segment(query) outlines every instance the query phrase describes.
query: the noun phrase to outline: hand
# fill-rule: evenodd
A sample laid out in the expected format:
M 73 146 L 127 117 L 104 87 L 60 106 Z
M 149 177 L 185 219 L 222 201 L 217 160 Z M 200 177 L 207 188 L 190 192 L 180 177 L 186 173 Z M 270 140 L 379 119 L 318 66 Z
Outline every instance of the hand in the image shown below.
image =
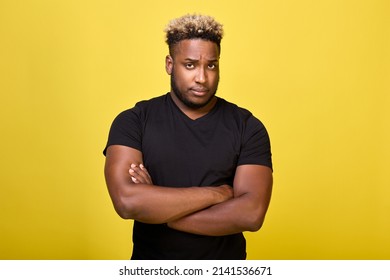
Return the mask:
M 188 215 L 179 219 L 168 222 L 167 225 L 170 228 L 181 231 L 189 232 L 197 234 L 203 234 L 202 232 L 198 232 L 199 226 L 198 228 L 197 223 L 199 222 L 198 218 L 203 216 L 202 211 Z M 231 199 L 233 199 L 234 195 L 233 189 L 230 185 L 226 185 L 214 186 L 205 187 L 207 188 L 215 193 L 216 201 L 215 205 L 225 202 Z M 188 231 L 188 229 L 193 227 L 192 231 Z M 205 210 L 204 214 L 205 213 L 211 210 Z M 204 224 L 210 224 L 210 221 L 209 221 Z
M 132 181 L 137 184 L 146 184 L 153 185 L 152 179 L 147 170 L 144 166 L 143 164 L 138 165 L 134 164 L 131 164 L 131 169 L 130 167 L 129 172 L 131 176 Z
M 219 186 L 213 187 L 209 187 L 209 188 L 217 193 L 217 195 L 219 202 L 217 203 L 220 203 L 230 199 L 233 198 L 234 194 L 233 189 L 230 185 L 225 185 L 227 184 Z

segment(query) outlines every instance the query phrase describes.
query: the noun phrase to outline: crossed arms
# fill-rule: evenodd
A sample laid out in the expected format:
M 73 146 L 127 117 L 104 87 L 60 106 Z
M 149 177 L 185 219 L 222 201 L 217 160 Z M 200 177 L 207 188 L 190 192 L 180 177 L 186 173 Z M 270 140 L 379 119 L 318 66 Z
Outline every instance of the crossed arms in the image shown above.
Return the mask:
M 112 145 L 107 148 L 105 170 L 105 177 L 109 193 L 116 211 L 123 219 L 133 219 L 141 222 L 158 224 L 165 223 L 171 228 L 190 233 L 214 236 L 218 236 L 247 231 L 257 231 L 262 226 L 270 201 L 272 189 L 272 172 L 269 167 L 258 165 L 242 165 L 237 167 L 232 188 L 227 185 L 220 186 L 173 188 L 153 185 L 152 180 L 147 171 L 142 165 L 142 153 L 136 149 L 119 145 Z

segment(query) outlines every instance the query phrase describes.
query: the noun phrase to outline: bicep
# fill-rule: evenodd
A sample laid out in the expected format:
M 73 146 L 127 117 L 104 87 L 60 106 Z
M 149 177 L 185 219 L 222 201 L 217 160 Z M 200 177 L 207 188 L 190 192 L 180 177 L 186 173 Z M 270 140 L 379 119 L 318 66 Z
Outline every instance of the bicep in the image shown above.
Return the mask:
M 142 163 L 142 153 L 138 150 L 126 146 L 118 145 L 112 145 L 107 148 L 105 166 L 104 170 L 106 182 L 109 192 L 113 200 L 120 194 L 120 190 L 128 185 L 133 184 L 129 172 L 129 168 L 132 163 L 138 164 Z
M 233 185 L 234 189 L 234 197 L 246 197 L 248 202 L 249 203 L 253 203 L 254 207 L 258 208 L 259 211 L 264 212 L 267 210 L 271 197 L 273 180 L 272 171 L 269 167 L 261 165 L 241 165 L 237 167 Z

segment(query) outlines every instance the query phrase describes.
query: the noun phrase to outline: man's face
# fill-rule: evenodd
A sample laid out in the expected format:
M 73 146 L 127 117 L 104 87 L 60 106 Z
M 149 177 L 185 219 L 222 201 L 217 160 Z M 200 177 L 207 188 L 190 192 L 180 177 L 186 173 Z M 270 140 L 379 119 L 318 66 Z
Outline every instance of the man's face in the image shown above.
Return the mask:
M 190 109 L 197 109 L 202 108 L 209 104 L 213 98 L 217 90 L 219 79 L 219 51 L 217 45 L 213 42 L 200 39 L 193 39 L 191 40 L 182 40 L 174 47 L 172 57 L 168 55 L 166 62 L 166 70 L 171 76 L 171 89 L 180 103 L 179 106 L 184 106 Z

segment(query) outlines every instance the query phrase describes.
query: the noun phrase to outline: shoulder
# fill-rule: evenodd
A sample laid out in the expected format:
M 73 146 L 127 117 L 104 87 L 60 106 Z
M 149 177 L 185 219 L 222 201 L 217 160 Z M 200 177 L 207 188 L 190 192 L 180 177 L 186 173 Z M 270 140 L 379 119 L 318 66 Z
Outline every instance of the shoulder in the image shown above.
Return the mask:
M 153 112 L 154 111 L 164 103 L 167 97 L 166 93 L 165 95 L 160 96 L 147 100 L 143 100 L 136 103 L 134 107 L 127 109 L 123 111 L 117 115 L 116 119 L 120 119 L 125 120 L 131 118 L 141 118 L 148 114 L 149 112 Z
M 152 98 L 148 100 L 144 100 L 137 102 L 133 108 L 128 110 L 138 111 L 141 111 L 152 110 L 159 106 L 163 105 L 166 102 L 167 98 L 167 94 L 164 95 Z
M 239 125 L 250 126 L 259 128 L 263 128 L 264 126 L 262 122 L 255 116 L 249 110 L 239 106 L 222 98 L 218 98 L 221 105 L 222 111 L 224 111 L 226 115 L 230 115 Z
M 272 170 L 272 162 L 270 140 L 268 133 L 263 123 L 248 110 L 244 108 L 240 107 L 235 104 L 222 100 L 222 106 L 232 117 L 240 133 L 241 140 L 240 153 L 237 165 L 262 165 L 270 167 Z
M 133 108 L 129 109 L 123 111 L 117 115 L 112 123 L 109 134 L 109 138 L 107 143 L 106 148 L 103 153 L 105 154 L 107 147 L 111 145 L 118 145 L 127 146 L 139 150 L 141 150 L 142 137 L 144 126 L 148 118 L 148 117 L 155 107 L 159 106 L 164 99 L 164 96 L 160 96 L 149 100 L 143 101 L 138 102 Z

